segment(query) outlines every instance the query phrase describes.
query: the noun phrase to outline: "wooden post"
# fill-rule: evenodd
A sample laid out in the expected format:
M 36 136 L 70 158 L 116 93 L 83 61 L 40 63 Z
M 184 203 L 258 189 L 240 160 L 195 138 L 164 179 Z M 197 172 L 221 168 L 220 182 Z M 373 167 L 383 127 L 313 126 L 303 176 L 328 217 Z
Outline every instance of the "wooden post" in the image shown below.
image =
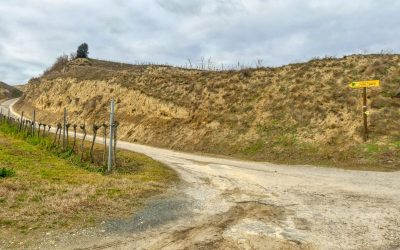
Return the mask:
M 104 121 L 102 125 L 104 130 L 103 131 L 103 142 L 104 146 L 103 157 L 103 164 L 107 163 L 106 162 L 107 148 L 106 136 L 107 134 L 107 125 L 105 123 Z
M 62 133 L 62 125 L 63 124 L 59 123 L 57 125 L 59 128 L 59 136 L 57 142 L 57 146 L 60 146 L 60 142 Z
M 67 120 L 66 116 L 67 116 L 66 112 L 66 108 L 64 108 L 63 123 L 63 132 L 62 136 L 63 136 L 62 142 L 62 146 L 65 151 L 66 145 L 65 146 L 66 135 L 66 120 Z
M 113 159 L 114 167 L 116 167 L 117 166 L 116 161 L 117 157 L 116 159 L 117 145 L 117 130 L 119 123 L 120 122 L 116 121 L 114 123 L 114 140 Z
M 97 134 L 97 132 L 100 126 L 98 126 L 94 124 L 93 125 L 93 135 L 92 142 L 90 150 L 90 154 L 91 162 L 94 163 L 94 158 L 93 154 L 94 146 Z
M 76 131 L 77 125 L 75 124 L 73 124 L 74 134 L 74 140 L 72 150 L 73 152 L 75 150 L 76 140 Z
M 364 141 L 367 141 L 368 139 L 368 131 L 367 114 L 367 97 L 366 92 L 367 88 L 365 86 L 363 89 L 363 115 L 364 131 Z
M 43 123 L 43 129 L 42 136 L 44 139 L 46 132 L 46 126 L 48 125 L 44 124 Z
M 112 171 L 112 167 L 113 161 L 112 162 L 113 154 L 113 140 L 114 134 L 113 136 L 114 128 L 113 130 L 114 118 L 114 99 L 113 97 L 111 101 L 110 116 L 110 129 L 109 146 L 108 163 L 108 167 L 107 171 L 110 172 Z
M 35 135 L 35 131 L 36 121 L 36 113 L 34 109 L 33 114 L 33 118 L 32 131 L 32 135 Z
M 22 125 L 24 113 L 24 111 L 22 111 L 21 116 L 19 127 L 19 131 L 23 130 L 22 129 Z
M 67 123 L 66 126 L 66 146 L 67 150 L 69 146 L 69 128 L 71 124 L 69 123 Z
M 84 152 L 84 142 L 86 137 L 86 133 L 85 123 L 79 127 L 83 130 L 84 135 L 82 139 L 81 146 L 81 161 L 83 160 Z

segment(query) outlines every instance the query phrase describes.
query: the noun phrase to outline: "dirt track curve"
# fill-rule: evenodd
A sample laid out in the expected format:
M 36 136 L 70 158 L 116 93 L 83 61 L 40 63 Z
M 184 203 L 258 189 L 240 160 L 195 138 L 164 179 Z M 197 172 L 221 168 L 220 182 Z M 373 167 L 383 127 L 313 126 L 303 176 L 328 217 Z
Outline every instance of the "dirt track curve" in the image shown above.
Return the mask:
M 153 200 L 138 214 L 127 220 L 105 222 L 92 232 L 81 233 L 74 236 L 63 238 L 56 242 L 44 242 L 42 248 L 51 243 L 53 248 L 70 249 L 400 249 L 400 172 L 375 172 L 355 171 L 307 166 L 288 166 L 218 158 L 178 152 L 120 141 L 119 147 L 145 154 L 172 167 L 180 174 L 183 182 L 168 194 Z M 2 103 L 3 113 L 15 100 Z

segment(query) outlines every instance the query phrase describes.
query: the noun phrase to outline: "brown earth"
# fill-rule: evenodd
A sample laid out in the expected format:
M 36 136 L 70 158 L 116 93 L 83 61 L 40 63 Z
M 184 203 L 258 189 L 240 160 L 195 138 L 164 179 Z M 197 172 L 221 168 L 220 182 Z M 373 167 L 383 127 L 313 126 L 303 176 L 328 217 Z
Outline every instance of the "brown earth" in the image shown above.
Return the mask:
M 256 160 L 265 160 L 283 163 L 299 163 L 340 166 L 345 168 L 389 170 L 400 169 L 400 111 L 400 99 L 395 98 L 400 79 L 400 55 L 374 55 L 353 55 L 337 59 L 333 58 L 317 59 L 305 63 L 293 64 L 276 68 L 245 69 L 236 71 L 206 71 L 154 65 L 132 65 L 89 59 L 76 59 L 72 61 L 57 62 L 39 78 L 32 79 L 24 88 L 25 92 L 15 109 L 30 113 L 33 108 L 37 110 L 39 120 L 47 123 L 61 121 L 63 108 L 67 108 L 70 120 L 75 123 L 101 123 L 107 120 L 110 97 L 116 98 L 117 119 L 120 123 L 119 132 L 120 139 L 135 142 L 180 150 L 226 155 Z M 348 88 L 351 81 L 380 79 L 382 87 L 368 89 L 370 140 L 366 143 L 362 143 L 362 117 L 361 90 Z

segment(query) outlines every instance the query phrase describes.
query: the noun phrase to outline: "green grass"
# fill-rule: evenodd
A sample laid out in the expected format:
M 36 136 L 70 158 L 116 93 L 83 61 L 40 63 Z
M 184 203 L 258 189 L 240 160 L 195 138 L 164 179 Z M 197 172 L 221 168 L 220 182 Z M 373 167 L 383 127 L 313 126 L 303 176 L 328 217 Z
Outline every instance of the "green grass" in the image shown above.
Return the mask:
M 138 208 L 142 205 L 145 199 L 153 195 L 162 193 L 178 179 L 176 173 L 164 165 L 141 154 L 125 151 L 118 151 L 119 166 L 112 174 L 104 175 L 102 165 L 85 162 L 80 162 L 79 157 L 70 150 L 65 152 L 51 146 L 51 138 L 33 138 L 16 132 L 15 128 L 2 124 L 0 128 L 0 163 L 7 169 L 15 169 L 15 176 L 8 178 L 0 178 L 0 243 L 5 242 L 5 246 L 12 247 L 11 241 L 21 241 L 25 244 L 40 238 L 47 231 L 64 232 L 90 226 L 110 218 L 119 218 L 131 215 Z M 98 145 L 95 150 L 95 154 L 102 155 L 102 146 Z
M 246 159 L 260 161 L 268 161 L 283 164 L 297 164 L 301 165 L 305 164 L 328 167 L 336 167 L 345 169 L 379 171 L 396 171 L 400 170 L 400 141 L 386 142 L 378 142 L 372 140 L 366 143 L 360 143 L 345 147 L 337 146 L 342 143 L 334 141 L 332 144 L 322 144 L 302 141 L 297 138 L 296 131 L 296 126 L 292 126 L 273 119 L 268 122 L 257 127 L 258 139 L 246 144 L 233 145 L 229 143 L 230 137 L 222 145 L 221 150 L 225 150 L 216 154 L 226 154 L 228 151 L 230 156 Z
M 0 178 L 2 178 L 11 177 L 15 175 L 15 170 L 11 168 L 7 168 L 3 167 L 4 168 L 0 168 Z

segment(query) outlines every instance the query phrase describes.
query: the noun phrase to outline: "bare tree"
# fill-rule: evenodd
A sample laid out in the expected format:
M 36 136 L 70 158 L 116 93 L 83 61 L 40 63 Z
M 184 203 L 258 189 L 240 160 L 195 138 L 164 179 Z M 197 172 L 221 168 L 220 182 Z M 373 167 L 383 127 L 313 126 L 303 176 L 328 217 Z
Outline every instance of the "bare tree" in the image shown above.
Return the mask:
M 263 65 L 263 59 L 257 59 L 256 62 L 256 66 L 257 68 L 261 68 Z
M 208 70 L 212 70 L 213 66 L 212 60 L 210 56 L 207 60 L 207 64 Z
M 80 128 L 82 129 L 84 135 L 82 139 L 81 146 L 81 160 L 83 159 L 84 151 L 84 143 L 86 136 L 86 131 L 85 124 L 81 125 L 80 124 Z
M 91 162 L 94 163 L 93 151 L 96 138 L 98 129 L 101 127 L 99 126 L 94 124 L 93 127 L 93 138 L 90 150 L 90 154 Z

